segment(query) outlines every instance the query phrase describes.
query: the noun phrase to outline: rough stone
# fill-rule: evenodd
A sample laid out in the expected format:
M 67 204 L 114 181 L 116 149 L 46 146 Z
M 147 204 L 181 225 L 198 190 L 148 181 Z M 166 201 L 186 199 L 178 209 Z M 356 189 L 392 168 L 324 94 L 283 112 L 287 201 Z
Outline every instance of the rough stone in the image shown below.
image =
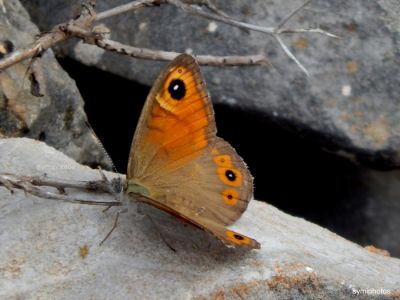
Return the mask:
M 59 149 L 68 155 L 83 163 L 94 165 L 101 163 L 105 166 L 109 164 L 104 158 L 104 154 L 92 132 L 86 124 L 87 119 L 83 108 L 84 104 L 80 94 L 74 82 L 58 64 L 51 50 L 44 53 L 41 64 L 44 77 L 40 84 L 44 97 L 35 97 L 31 94 L 28 68 L 30 61 L 26 61 L 13 66 L 0 73 L 0 136 L 7 137 L 16 137 L 25 136 L 41 140 Z M 10 40 L 16 48 L 21 48 L 32 42 L 39 32 L 36 26 L 31 22 L 28 13 L 17 0 L 0 2 L 0 41 Z
M 101 299 L 117 298 L 122 299 L 210 299 L 273 299 L 303 298 L 310 299 L 346 299 L 356 296 L 361 299 L 371 299 L 371 295 L 378 295 L 379 299 L 394 299 L 400 295 L 400 263 L 398 259 L 382 255 L 373 248 L 366 249 L 346 240 L 327 230 L 301 219 L 286 214 L 267 204 L 254 200 L 234 228 L 255 238 L 261 243 L 261 250 L 244 252 L 226 247 L 207 234 L 191 226 L 185 226 L 174 218 L 154 209 L 141 207 L 157 224 L 158 231 L 146 216 L 138 212 L 136 203 L 130 203 L 128 212 L 120 216 L 120 223 L 109 239 L 100 248 L 99 243 L 112 226 L 115 216 L 115 209 L 103 214 L 102 208 L 40 199 L 16 191 L 12 194 L 0 186 L 0 298 Z M 98 171 L 78 164 L 61 153 L 41 142 L 25 139 L 1 139 L 0 144 L 0 166 L 2 172 L 29 175 L 41 175 L 45 171 L 50 178 L 60 178 L 74 180 L 91 180 L 100 178 Z M 103 195 L 85 192 L 67 191 L 72 195 L 95 200 L 112 200 Z M 177 251 L 171 251 L 160 237 L 160 233 Z M 107 173 L 110 178 L 117 174 Z
M 393 0 L 373 0 L 339 1 L 317 0 L 288 22 L 287 27 L 298 28 L 320 27 L 341 36 L 340 41 L 316 34 L 286 34 L 283 39 L 309 71 L 311 75 L 308 79 L 293 62 L 289 60 L 272 38 L 255 32 L 248 33 L 232 27 L 189 15 L 174 7 L 164 6 L 143 9 L 133 14 L 124 14 L 104 22 L 111 31 L 111 38 L 133 46 L 182 52 L 191 50 L 196 54 L 226 55 L 247 54 L 265 52 L 269 57 L 274 67 L 204 68 L 205 77 L 214 102 L 240 107 L 245 110 L 258 112 L 277 123 L 297 132 L 306 138 L 318 141 L 327 150 L 367 166 L 382 169 L 400 167 L 400 111 L 398 105 L 400 79 L 397 75 L 399 67 L 399 4 Z M 151 85 L 160 68 L 159 63 L 136 60 L 111 53 L 95 51 L 93 46 L 70 43 L 61 50 L 78 60 L 143 83 Z M 215 5 L 234 18 L 258 25 L 273 26 L 304 1 L 228 1 L 216 0 Z M 77 1 L 65 1 L 23 0 L 33 18 L 43 30 L 71 17 Z M 111 2 L 99 1 L 98 11 L 102 11 L 129 1 L 121 0 Z

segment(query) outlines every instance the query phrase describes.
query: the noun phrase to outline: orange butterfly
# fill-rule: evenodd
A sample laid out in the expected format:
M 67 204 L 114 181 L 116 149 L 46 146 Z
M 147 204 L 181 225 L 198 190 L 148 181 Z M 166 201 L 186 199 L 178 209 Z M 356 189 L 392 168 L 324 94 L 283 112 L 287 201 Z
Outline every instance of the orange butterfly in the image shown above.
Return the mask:
M 212 104 L 208 94 L 196 60 L 191 55 L 183 54 L 173 60 L 162 72 L 153 86 L 144 106 L 131 146 L 127 176 L 127 193 L 137 200 L 144 202 L 167 212 L 212 234 L 225 243 L 229 245 L 251 248 L 261 248 L 256 240 L 225 228 L 241 217 L 253 195 L 253 179 L 243 160 L 227 142 L 216 136 L 217 132 Z

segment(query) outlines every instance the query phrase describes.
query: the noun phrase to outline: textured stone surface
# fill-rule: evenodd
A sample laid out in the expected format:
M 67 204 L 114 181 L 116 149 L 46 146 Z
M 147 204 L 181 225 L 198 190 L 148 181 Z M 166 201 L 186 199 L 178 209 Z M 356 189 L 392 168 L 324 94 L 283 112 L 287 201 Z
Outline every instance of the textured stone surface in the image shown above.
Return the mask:
M 358 292 L 358 299 L 371 299 L 367 293 L 380 292 L 380 299 L 393 299 L 400 294 L 400 261 L 365 249 L 305 220 L 287 215 L 269 205 L 256 201 L 251 202 L 247 211 L 234 227 L 256 238 L 261 244 L 261 250 L 248 252 L 237 251 L 226 247 L 207 234 L 191 226 L 185 226 L 173 218 L 153 209 L 142 207 L 153 218 L 164 237 L 178 252 L 173 252 L 165 244 L 148 218 L 138 212 L 135 203 L 130 203 L 128 213 L 121 215 L 119 226 L 102 247 L 97 246 L 114 223 L 115 209 L 102 214 L 102 207 L 76 205 L 35 198 L 18 191 L 13 194 L 0 186 L 0 298 L 101 299 L 117 298 L 122 299 L 193 299 L 215 298 L 232 299 L 245 298 L 268 299 L 285 299 L 297 297 L 311 299 L 347 299 Z M 80 165 L 54 149 L 40 142 L 24 139 L 2 139 L 0 143 L 0 171 L 28 175 L 41 175 L 44 171 L 51 178 L 82 180 L 99 179 L 98 171 Z M 75 193 L 81 197 L 99 200 L 111 200 L 102 195 Z
M 0 73 L 0 136 L 14 137 L 19 136 L 26 136 L 44 141 L 83 163 L 94 164 L 104 161 L 104 155 L 91 131 L 86 124 L 86 117 L 83 107 L 83 101 L 74 81 L 60 67 L 51 51 L 47 51 L 43 56 L 42 61 L 44 80 L 40 82 L 44 97 L 31 96 L 27 70 L 30 60 L 20 63 Z M 39 32 L 36 26 L 31 22 L 27 13 L 18 0 L 0 2 L 0 40 L 10 40 L 16 48 L 20 48 L 32 42 L 35 35 Z
M 238 29 L 222 24 L 211 24 L 208 20 L 188 15 L 173 7 L 166 6 L 144 9 L 134 14 L 127 14 L 107 20 L 106 24 L 112 31 L 111 37 L 124 43 L 141 47 L 177 51 L 193 50 L 195 54 L 244 54 L 265 52 L 270 58 L 274 67 L 203 68 L 214 102 L 237 106 L 250 111 L 257 111 L 281 125 L 296 131 L 304 137 L 318 141 L 326 149 L 363 164 L 378 168 L 398 167 L 400 163 L 399 148 L 400 144 L 399 75 L 399 5 L 395 0 L 369 0 L 343 1 L 314 0 L 312 4 L 289 22 L 287 27 L 321 27 L 341 36 L 341 41 L 314 34 L 285 35 L 284 40 L 311 73 L 308 79 L 293 62 L 289 61 L 271 37 L 253 32 L 248 34 Z M 99 51 L 92 46 L 80 44 L 70 44 L 62 49 L 71 56 L 83 62 L 150 85 L 159 71 L 160 63 L 146 62 Z M 214 1 L 218 7 L 235 18 L 259 25 L 272 26 L 304 1 L 236 1 Z M 72 16 L 76 1 L 66 1 L 22 0 L 43 30 Z M 128 1 L 99 1 L 98 10 L 102 11 Z

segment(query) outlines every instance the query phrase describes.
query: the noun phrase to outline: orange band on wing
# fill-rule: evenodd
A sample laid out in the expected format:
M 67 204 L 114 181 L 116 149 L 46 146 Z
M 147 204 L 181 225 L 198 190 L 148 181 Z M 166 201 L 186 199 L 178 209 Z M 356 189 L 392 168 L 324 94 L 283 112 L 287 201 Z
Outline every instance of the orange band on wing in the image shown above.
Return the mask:
M 175 66 L 170 71 L 165 80 L 161 89 L 155 96 L 156 101 L 153 105 L 150 116 L 147 121 L 147 125 L 150 130 L 148 137 L 150 142 L 154 144 L 159 145 L 159 149 L 165 151 L 171 161 L 179 159 L 188 160 L 199 154 L 200 151 L 208 146 L 208 144 L 209 110 L 205 101 L 206 93 L 199 88 L 198 83 L 198 79 L 191 70 L 183 66 Z

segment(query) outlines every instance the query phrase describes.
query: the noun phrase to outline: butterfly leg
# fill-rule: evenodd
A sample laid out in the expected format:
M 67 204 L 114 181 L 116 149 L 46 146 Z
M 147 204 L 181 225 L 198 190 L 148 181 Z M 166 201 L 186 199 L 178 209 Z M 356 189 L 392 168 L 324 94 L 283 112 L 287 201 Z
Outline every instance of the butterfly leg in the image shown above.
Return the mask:
M 174 252 L 177 252 L 176 249 L 175 249 L 171 246 L 163 235 L 161 231 L 154 220 L 151 217 L 151 216 L 145 213 L 145 214 L 149 219 L 155 228 L 157 232 L 158 232 L 160 237 L 167 246 L 168 248 Z
M 100 166 L 99 165 L 97 170 L 98 170 L 100 174 L 101 178 L 102 181 L 108 185 L 108 192 L 115 195 L 118 194 L 119 196 L 122 192 L 123 194 L 123 185 L 121 177 L 119 175 L 117 178 L 113 178 L 111 181 L 109 180 Z
M 102 179 L 102 181 L 108 184 L 108 190 L 114 197 L 117 201 L 122 203 L 123 191 L 123 187 L 122 180 L 119 175 L 118 178 L 113 178 L 110 182 L 108 179 L 100 166 L 98 166 L 98 170 Z M 109 210 L 112 206 L 108 206 L 103 210 L 103 214 L 104 213 Z
M 103 240 L 101 241 L 99 245 L 102 246 L 105 241 L 109 238 L 112 233 L 116 228 L 118 226 L 118 222 L 119 216 L 121 213 L 125 213 L 129 210 L 126 208 L 123 209 L 118 211 L 116 215 L 116 217 L 114 221 L 113 227 L 111 229 L 107 234 Z M 109 208 L 109 207 L 105 209 L 106 210 L 110 209 Z

